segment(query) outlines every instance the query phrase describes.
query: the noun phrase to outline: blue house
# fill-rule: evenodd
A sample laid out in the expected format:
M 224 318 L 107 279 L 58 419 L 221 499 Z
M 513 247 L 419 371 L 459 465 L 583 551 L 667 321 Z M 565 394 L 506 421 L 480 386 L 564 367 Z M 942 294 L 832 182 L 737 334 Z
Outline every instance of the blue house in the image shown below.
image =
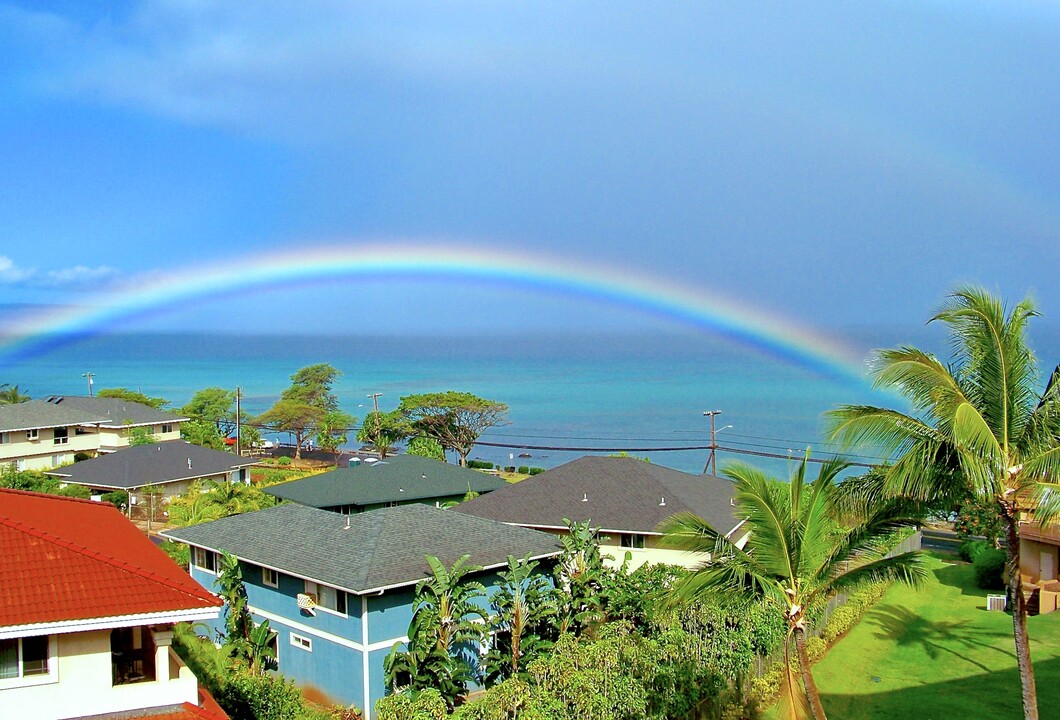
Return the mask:
M 473 577 L 492 591 L 497 582 L 497 570 L 506 566 L 508 556 L 548 559 L 560 554 L 561 547 L 553 535 L 416 503 L 347 515 L 295 504 L 285 505 L 162 533 L 166 537 L 192 547 L 191 575 L 206 587 L 216 589 L 219 551 L 225 550 L 240 559 L 251 611 L 256 621 L 268 620 L 277 633 L 278 671 L 293 679 L 310 700 L 360 706 L 369 720 L 374 703 L 387 692 L 383 674 L 383 660 L 395 643 L 406 642 L 416 583 L 430 574 L 425 555 L 434 555 L 448 566 L 465 554 L 484 569 Z

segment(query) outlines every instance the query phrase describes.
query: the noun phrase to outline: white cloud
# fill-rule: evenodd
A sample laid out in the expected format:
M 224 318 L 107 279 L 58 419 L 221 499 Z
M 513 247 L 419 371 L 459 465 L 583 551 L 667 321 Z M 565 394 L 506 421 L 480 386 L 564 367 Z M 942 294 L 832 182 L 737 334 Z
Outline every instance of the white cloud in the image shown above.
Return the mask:
M 21 287 L 73 289 L 98 289 L 99 283 L 117 279 L 122 275 L 118 270 L 107 266 L 91 267 L 80 265 L 64 268 L 42 271 L 36 268 L 21 267 L 8 257 L 0 255 L 0 284 Z

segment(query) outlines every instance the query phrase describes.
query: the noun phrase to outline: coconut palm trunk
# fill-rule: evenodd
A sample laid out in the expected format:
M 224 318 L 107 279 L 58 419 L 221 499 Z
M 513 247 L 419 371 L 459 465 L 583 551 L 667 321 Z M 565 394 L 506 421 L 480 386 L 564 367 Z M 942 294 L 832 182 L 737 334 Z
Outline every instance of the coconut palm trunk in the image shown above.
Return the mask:
M 1027 622 L 1027 602 L 1023 591 L 1020 568 L 1018 522 L 1013 517 L 1007 517 L 1005 523 L 1007 546 L 1006 550 L 1007 560 L 1006 567 L 1007 579 L 1013 603 L 1012 614 L 1014 642 L 1017 662 L 1020 675 L 1022 700 L 1025 720 L 1038 720 L 1039 716 L 1037 704 L 1036 683 L 1033 671 Z
M 806 631 L 804 627 L 795 626 L 793 633 L 800 667 L 800 673 L 812 714 L 815 720 L 827 720 L 820 694 L 811 671 L 811 665 L 808 653 Z

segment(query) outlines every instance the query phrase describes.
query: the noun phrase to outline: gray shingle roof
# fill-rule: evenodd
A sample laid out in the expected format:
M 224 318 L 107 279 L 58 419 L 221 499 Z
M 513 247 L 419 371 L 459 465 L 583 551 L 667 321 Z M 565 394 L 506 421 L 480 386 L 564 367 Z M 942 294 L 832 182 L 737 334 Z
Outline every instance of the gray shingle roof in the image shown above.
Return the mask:
M 416 456 L 400 455 L 379 462 L 337 469 L 317 475 L 268 487 L 264 491 L 277 497 L 318 508 L 352 505 L 364 506 L 394 502 L 447 497 L 465 494 L 469 488 L 478 493 L 491 492 L 506 485 L 505 481 L 497 477 L 435 460 Z
M 65 482 L 95 487 L 129 489 L 143 486 L 204 477 L 228 472 L 235 468 L 246 467 L 258 463 L 254 459 L 246 458 L 177 440 L 125 448 L 112 453 L 59 468 L 48 474 L 63 477 Z
M 708 475 L 694 475 L 630 458 L 587 456 L 457 506 L 454 511 L 532 527 L 564 527 L 564 517 L 578 522 L 589 521 L 592 526 L 606 531 L 647 533 L 654 532 L 660 523 L 675 513 L 689 511 L 703 518 L 717 530 L 727 534 L 739 524 L 732 502 L 735 486 L 729 480 Z
M 147 405 L 128 401 L 118 398 L 110 398 L 75 396 L 57 396 L 49 396 L 45 401 L 58 407 L 72 407 L 95 416 L 97 422 L 106 427 L 120 427 L 126 425 L 142 425 L 166 423 L 188 420 L 186 418 L 174 413 L 155 409 Z
M 72 406 L 55 405 L 42 400 L 33 400 L 22 403 L 0 405 L 0 431 L 9 432 L 23 430 L 82 425 L 95 425 L 100 421 L 96 415 Z
M 505 564 L 508 555 L 542 557 L 560 553 L 560 545 L 553 535 L 419 504 L 397 506 L 346 516 L 297 504 L 285 505 L 162 533 L 165 537 L 214 550 L 225 550 L 244 560 L 360 594 L 388 587 L 412 584 L 429 575 L 425 555 L 433 555 L 449 566 L 463 554 L 470 554 L 472 563 L 487 567 Z

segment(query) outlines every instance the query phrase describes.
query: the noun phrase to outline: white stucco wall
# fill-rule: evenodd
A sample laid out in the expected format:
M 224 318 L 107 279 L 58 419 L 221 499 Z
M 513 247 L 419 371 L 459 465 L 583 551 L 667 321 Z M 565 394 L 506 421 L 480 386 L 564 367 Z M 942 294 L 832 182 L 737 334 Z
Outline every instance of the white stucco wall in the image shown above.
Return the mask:
M 110 630 L 52 635 L 56 656 L 48 678 L 30 678 L 20 681 L 0 681 L 0 716 L 14 718 L 34 718 L 40 720 L 59 720 L 64 718 L 121 712 L 190 702 L 197 704 L 197 681 L 189 669 L 177 663 L 176 655 L 169 648 L 171 666 L 177 669 L 168 675 L 178 677 L 162 682 L 152 681 L 126 685 L 112 686 Z M 18 683 L 35 683 L 27 686 Z

